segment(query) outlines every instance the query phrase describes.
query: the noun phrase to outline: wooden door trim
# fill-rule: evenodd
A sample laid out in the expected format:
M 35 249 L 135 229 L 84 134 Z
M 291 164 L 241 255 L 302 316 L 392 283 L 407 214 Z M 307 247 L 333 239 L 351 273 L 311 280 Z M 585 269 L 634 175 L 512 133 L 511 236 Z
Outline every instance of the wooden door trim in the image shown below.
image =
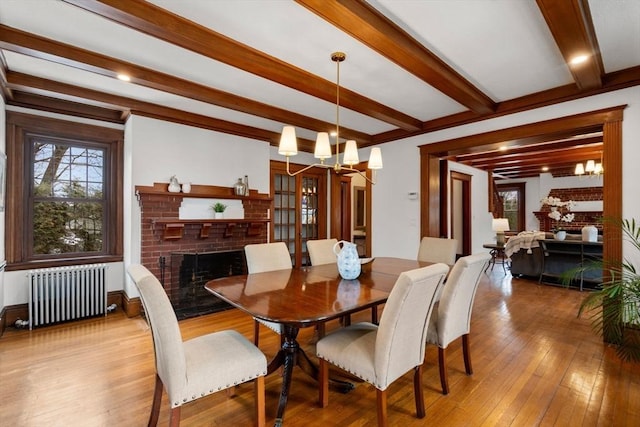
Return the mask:
M 462 216 L 463 220 L 462 253 L 463 256 L 470 255 L 472 246 L 472 233 L 471 210 L 471 187 L 472 177 L 471 175 L 451 170 L 449 179 L 451 183 L 450 187 L 453 192 L 453 181 L 456 180 L 462 181 L 463 189 L 462 187 L 463 209 Z M 451 208 L 449 233 L 445 237 L 455 237 L 453 234 L 453 226 L 454 220 L 453 215 L 453 209 Z

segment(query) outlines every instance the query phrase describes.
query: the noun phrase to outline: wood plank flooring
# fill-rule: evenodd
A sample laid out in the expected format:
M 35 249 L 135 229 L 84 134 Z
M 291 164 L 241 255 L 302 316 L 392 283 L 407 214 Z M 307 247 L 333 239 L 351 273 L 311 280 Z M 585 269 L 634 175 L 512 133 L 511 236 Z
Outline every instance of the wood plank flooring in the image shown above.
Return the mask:
M 424 375 L 426 419 L 416 420 L 411 372 L 389 388 L 389 418 L 391 426 L 640 426 L 640 366 L 620 362 L 615 355 L 590 329 L 588 319 L 576 317 L 579 303 L 585 294 L 578 291 L 512 278 L 497 268 L 492 275 L 484 277 L 476 298 L 472 322 L 471 351 L 474 372 L 473 376 L 465 376 L 460 343 L 453 343 L 448 350 L 450 395 L 440 394 L 436 348 L 428 346 Z M 117 311 L 106 318 L 94 319 L 30 331 L 9 329 L 0 340 L 0 426 L 40 427 L 45 426 L 145 426 L 151 404 L 155 373 L 151 337 L 145 321 L 139 317 L 130 319 Z M 359 382 L 353 391 L 344 395 L 331 390 L 327 409 L 317 408 L 316 384 L 296 367 L 291 395 L 285 416 L 285 426 L 371 426 L 376 424 L 375 388 Z M 253 388 L 243 384 L 232 398 L 221 392 L 183 406 L 182 426 L 249 426 L 252 422 Z M 217 330 L 233 328 L 251 339 L 253 324 L 251 318 L 235 309 L 224 312 L 182 321 L 181 328 L 185 339 Z M 274 373 L 266 381 L 267 422 L 272 426 L 282 377 Z M 280 338 L 263 327 L 260 348 L 269 356 L 275 354 Z M 300 342 L 313 353 L 313 329 L 301 331 Z M 165 394 L 162 404 L 160 425 L 168 424 L 168 407 Z M 369 319 L 367 311 L 354 317 L 354 321 Z M 329 331 L 340 326 L 333 321 L 326 327 Z

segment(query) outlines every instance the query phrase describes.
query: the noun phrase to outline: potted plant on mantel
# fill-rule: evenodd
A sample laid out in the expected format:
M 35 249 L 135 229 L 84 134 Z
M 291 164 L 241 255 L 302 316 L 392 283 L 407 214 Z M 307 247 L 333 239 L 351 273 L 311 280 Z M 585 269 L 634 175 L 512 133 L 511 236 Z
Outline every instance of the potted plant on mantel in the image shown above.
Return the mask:
M 219 202 L 216 202 L 212 207 L 212 208 L 214 212 L 214 218 L 217 219 L 222 219 L 224 216 L 224 212 L 227 207 L 227 206 Z
M 618 356 L 623 360 L 627 361 L 640 362 L 640 276 L 632 262 L 625 258 L 623 262 L 614 262 L 610 260 L 597 261 L 578 269 L 567 272 L 564 278 L 565 283 L 569 283 L 576 275 L 586 270 L 598 269 L 605 273 L 606 279 L 597 290 L 589 294 L 580 305 L 578 316 L 588 312 L 590 316 L 594 330 L 602 336 L 605 342 L 615 345 Z M 635 262 L 640 262 L 640 224 L 633 220 L 607 220 L 621 228 L 624 240 L 632 246 L 638 256 Z

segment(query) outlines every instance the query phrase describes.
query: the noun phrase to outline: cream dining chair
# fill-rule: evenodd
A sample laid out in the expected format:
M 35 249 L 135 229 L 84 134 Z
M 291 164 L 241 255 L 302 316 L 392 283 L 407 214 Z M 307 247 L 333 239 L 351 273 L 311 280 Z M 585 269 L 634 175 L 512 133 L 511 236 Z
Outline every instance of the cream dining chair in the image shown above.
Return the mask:
M 422 369 L 425 357 L 427 325 L 435 302 L 436 291 L 441 285 L 449 269 L 447 265 L 439 263 L 430 266 L 401 273 L 390 294 L 378 325 L 367 322 L 360 322 L 338 330 L 319 340 L 316 345 L 316 353 L 320 360 L 319 403 L 322 408 L 328 406 L 328 382 L 329 364 L 334 365 L 373 385 L 377 390 L 377 417 L 379 426 L 387 426 L 387 390 L 389 385 L 412 369 L 414 370 L 414 388 L 417 416 L 422 419 L 425 415 L 422 381 Z
M 329 239 L 309 240 L 306 243 L 311 265 L 321 265 L 335 263 L 338 261 L 333 249 L 338 240 L 334 238 Z
M 244 246 L 247 268 L 249 274 L 288 269 L 292 269 L 291 257 L 285 242 L 272 242 L 274 243 L 251 244 Z M 259 342 L 259 325 L 262 324 L 282 336 L 284 331 L 282 324 L 254 318 L 254 344 L 257 346 Z
M 487 252 L 460 258 L 453 267 L 441 292 L 440 299 L 430 321 L 427 336 L 427 342 L 438 346 L 440 376 L 442 389 L 445 396 L 449 392 L 446 362 L 446 349 L 451 342 L 462 336 L 463 355 L 467 376 L 473 373 L 471 362 L 469 343 L 470 324 L 473 305 L 478 285 L 483 272 L 491 257 Z
M 233 387 L 242 383 L 253 380 L 255 384 L 255 426 L 265 426 L 265 394 L 264 377 L 267 372 L 267 361 L 263 353 L 242 335 L 235 331 L 229 330 L 212 333 L 183 341 L 177 319 L 168 297 L 161 284 L 153 274 L 141 264 L 129 265 L 128 272 L 137 287 L 152 334 L 156 366 L 156 380 L 152 407 L 148 425 L 153 426 L 157 425 L 162 397 L 163 387 L 166 389 L 170 405 L 170 426 L 179 426 L 181 405 L 221 390 Z
M 437 263 L 442 262 L 452 267 L 456 261 L 456 254 L 458 246 L 458 242 L 456 239 L 452 239 L 432 237 L 423 237 L 420 244 L 417 257 L 417 261 L 432 262 Z

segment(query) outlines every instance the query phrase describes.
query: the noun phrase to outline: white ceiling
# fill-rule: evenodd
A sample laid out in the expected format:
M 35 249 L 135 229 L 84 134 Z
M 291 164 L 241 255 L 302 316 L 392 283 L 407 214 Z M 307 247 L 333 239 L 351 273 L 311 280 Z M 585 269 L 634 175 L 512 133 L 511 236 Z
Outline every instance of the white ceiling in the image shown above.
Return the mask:
M 281 0 L 151 0 L 153 4 L 291 65 L 332 82 L 336 81 L 336 68 L 329 55 L 338 50 L 346 52 L 348 58 L 340 67 L 340 82 L 342 86 L 421 121 L 427 122 L 465 112 L 468 108 L 296 2 Z M 574 83 L 573 77 L 536 2 L 532 0 L 373 0 L 368 3 L 391 20 L 492 100 L 498 103 Z M 334 102 L 325 100 L 158 39 L 63 1 L 49 0 L 1 0 L 0 5 L 0 24 L 141 66 L 310 117 L 333 123 L 336 115 Z M 3 45 L 2 51 L 7 70 L 224 120 L 278 133 L 285 123 L 119 80 L 72 65 L 51 61 L 44 55 L 25 54 Z M 588 4 L 601 53 L 605 74 L 640 66 L 640 0 L 589 0 Z M 344 108 L 339 112 L 342 126 L 373 135 L 395 130 L 396 125 Z M 80 99 L 60 91 L 32 90 L 53 97 L 125 109 L 126 105 L 113 105 L 103 101 Z M 299 135 L 311 140 L 319 129 L 302 130 L 298 125 Z

